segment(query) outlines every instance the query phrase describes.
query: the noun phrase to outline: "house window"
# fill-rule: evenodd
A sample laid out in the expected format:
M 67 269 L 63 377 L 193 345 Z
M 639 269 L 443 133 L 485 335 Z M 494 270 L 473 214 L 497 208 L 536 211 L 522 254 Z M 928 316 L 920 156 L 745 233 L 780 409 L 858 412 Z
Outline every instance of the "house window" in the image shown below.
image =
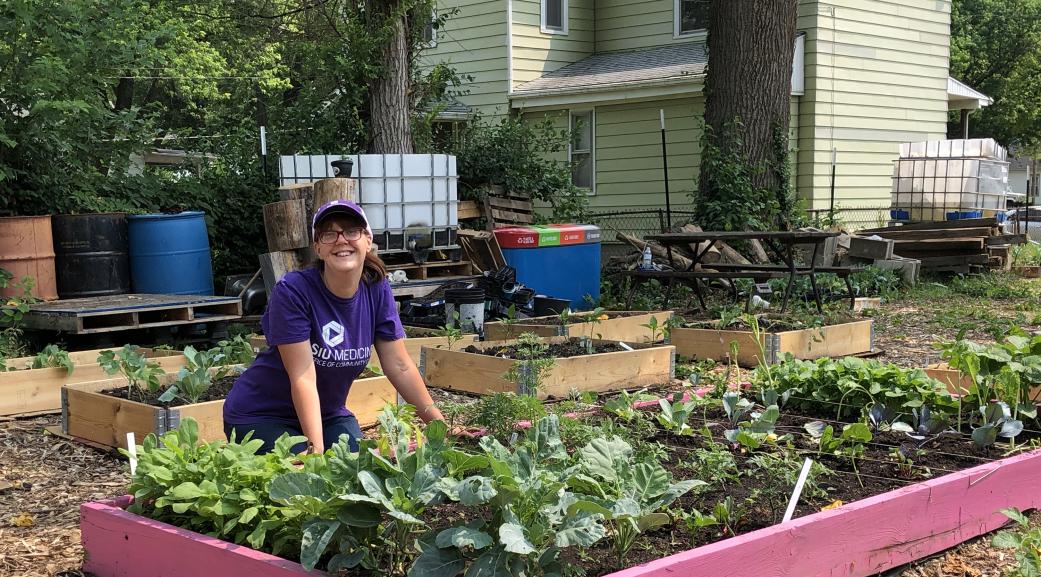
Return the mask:
M 684 36 L 707 29 L 709 13 L 709 8 L 710 0 L 675 0 L 675 28 L 674 32 L 676 37 Z
M 577 188 L 587 189 L 592 193 L 595 187 L 594 174 L 594 141 L 595 135 L 593 110 L 585 111 L 572 111 L 570 115 L 571 144 L 569 150 L 569 158 L 572 168 L 572 182 Z
M 435 7 L 430 19 L 423 28 L 422 37 L 422 42 L 426 47 L 433 48 L 437 46 L 437 12 Z
M 568 0 L 541 0 L 541 32 L 549 34 L 568 34 Z

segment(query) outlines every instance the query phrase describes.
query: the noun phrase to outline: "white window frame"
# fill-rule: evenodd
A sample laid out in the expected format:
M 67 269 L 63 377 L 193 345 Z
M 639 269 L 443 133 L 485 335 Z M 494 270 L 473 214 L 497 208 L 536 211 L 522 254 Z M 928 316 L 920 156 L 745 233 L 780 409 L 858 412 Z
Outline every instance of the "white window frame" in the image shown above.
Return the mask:
M 567 35 L 569 30 L 569 21 L 568 0 L 540 0 L 540 29 L 543 34 L 562 35 Z M 554 28 L 548 27 L 546 22 L 547 8 L 547 3 L 552 1 L 559 1 L 561 4 L 561 12 L 562 28 Z
M 683 0 L 674 0 L 674 39 L 687 39 L 707 36 L 707 28 L 701 28 L 684 32 L 680 30 L 681 24 L 681 5 Z
M 428 48 L 437 48 L 437 42 L 438 32 L 437 28 L 433 27 L 433 23 L 437 21 L 437 7 L 435 6 L 432 11 L 431 21 L 425 25 L 429 26 L 431 31 L 431 40 L 423 43 L 423 47 Z
M 574 128 L 574 120 L 577 115 L 589 114 L 590 132 L 590 148 L 588 152 L 590 159 L 590 187 L 586 189 L 578 187 L 583 190 L 587 190 L 587 195 L 592 196 L 596 194 L 596 119 L 595 108 L 568 109 L 569 138 L 568 143 L 568 160 L 569 164 L 573 163 L 573 154 L 577 153 L 573 149 L 574 140 L 573 136 Z M 579 154 L 585 154 L 584 150 L 579 152 Z

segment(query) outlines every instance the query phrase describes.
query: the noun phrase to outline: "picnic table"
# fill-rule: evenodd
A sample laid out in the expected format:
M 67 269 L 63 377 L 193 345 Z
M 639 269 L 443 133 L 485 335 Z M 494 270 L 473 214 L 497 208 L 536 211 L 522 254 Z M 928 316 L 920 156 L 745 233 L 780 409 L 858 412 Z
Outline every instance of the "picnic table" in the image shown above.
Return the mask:
M 706 231 L 701 232 L 666 233 L 646 236 L 647 240 L 657 242 L 667 250 L 670 262 L 675 267 L 672 251 L 676 248 L 695 246 L 689 266 L 685 270 L 662 271 L 632 271 L 631 276 L 641 280 L 656 278 L 667 280 L 669 285 L 666 301 L 675 281 L 687 282 L 692 286 L 702 309 L 706 308 L 700 282 L 705 280 L 747 278 L 760 282 L 773 278 L 788 278 L 781 308 L 782 313 L 787 308 L 797 276 L 809 276 L 814 298 L 819 312 L 823 313 L 822 301 L 816 278 L 817 273 L 829 273 L 837 275 L 845 281 L 851 309 L 854 305 L 855 297 L 849 275 L 856 270 L 852 267 L 826 266 L 816 266 L 817 257 L 826 239 L 838 236 L 839 232 L 821 231 Z M 703 258 L 718 242 L 745 241 L 758 240 L 781 264 L 704 263 Z M 812 253 L 807 264 L 796 264 L 794 246 L 803 244 L 813 245 Z M 731 281 L 730 288 L 736 299 L 737 292 Z

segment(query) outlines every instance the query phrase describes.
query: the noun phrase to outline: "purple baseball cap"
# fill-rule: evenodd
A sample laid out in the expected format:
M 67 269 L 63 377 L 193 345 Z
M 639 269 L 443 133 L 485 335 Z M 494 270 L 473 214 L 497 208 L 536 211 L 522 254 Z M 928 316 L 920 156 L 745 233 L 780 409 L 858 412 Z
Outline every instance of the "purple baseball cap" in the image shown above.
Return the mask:
M 330 215 L 340 213 L 360 218 L 365 224 L 365 230 L 371 238 L 373 235 L 369 222 L 362 208 L 354 202 L 349 200 L 334 200 L 324 204 L 315 211 L 312 222 L 312 229 L 316 229 L 319 222 L 324 218 Z

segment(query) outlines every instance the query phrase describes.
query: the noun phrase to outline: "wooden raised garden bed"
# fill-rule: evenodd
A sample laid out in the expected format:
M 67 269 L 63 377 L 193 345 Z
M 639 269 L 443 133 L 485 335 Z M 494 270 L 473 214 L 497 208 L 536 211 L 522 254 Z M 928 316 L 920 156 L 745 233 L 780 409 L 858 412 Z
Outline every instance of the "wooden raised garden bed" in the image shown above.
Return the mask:
M 952 369 L 945 363 L 936 363 L 928 366 L 925 371 L 928 376 L 937 380 L 946 385 L 949 392 L 957 395 L 964 394 L 970 391 L 972 383 L 971 378 L 958 370 Z M 1037 402 L 1041 402 L 1041 385 L 1036 385 L 1030 388 L 1029 397 Z
M 670 383 L 674 375 L 676 349 L 672 346 L 635 345 L 635 350 L 556 358 L 539 391 L 539 398 L 564 397 L 572 390 L 600 392 L 645 387 Z M 482 394 L 501 392 L 518 392 L 518 385 L 503 376 L 518 362 L 509 358 L 459 350 L 440 349 L 423 347 L 420 363 L 420 371 L 429 386 Z M 517 341 L 486 341 L 473 345 L 481 350 L 497 349 L 513 344 Z M 542 340 L 546 345 L 580 341 L 563 337 L 553 337 Z M 596 346 L 617 346 L 613 341 L 593 341 Z
M 669 575 L 707 575 L 734 577 L 789 576 L 866 577 L 923 558 L 1000 527 L 1007 519 L 997 511 L 1011 506 L 1025 511 L 1041 506 L 1041 493 L 1024 489 L 1033 485 L 1041 474 L 1041 451 L 1033 451 L 970 468 L 872 497 L 665 557 L 605 576 L 610 577 L 665 577 Z M 126 512 L 130 496 L 107 502 L 81 505 L 81 538 L 87 556 L 82 570 L 100 577 L 136 577 L 142 575 L 178 575 L 182 577 L 208 577 L 215 574 L 248 574 L 252 577 L 283 577 L 326 574 L 305 571 L 300 564 Z
M 777 364 L 787 352 L 799 359 L 809 360 L 825 357 L 841 357 L 873 351 L 874 336 L 872 320 L 864 320 L 814 328 L 774 332 L 764 332 L 762 335 L 767 364 Z M 708 328 L 673 328 L 670 333 L 670 341 L 680 355 L 698 359 L 724 359 L 730 355 L 730 343 L 736 341 L 738 346 L 737 363 L 742 366 L 754 367 L 759 365 L 760 350 L 751 331 L 737 330 L 719 330 Z
M 223 399 L 168 408 L 156 406 L 103 394 L 99 391 L 125 386 L 126 380 L 118 378 L 101 381 L 68 385 L 61 391 L 62 430 L 65 434 L 104 446 L 126 448 L 126 434 L 133 431 L 139 440 L 149 433 L 160 435 L 177 427 L 184 418 L 193 418 L 198 422 L 200 438 L 206 441 L 225 439 L 223 427 Z M 378 415 L 387 403 L 397 403 L 397 392 L 385 376 L 355 380 L 348 396 L 347 403 L 362 427 L 374 424 Z M 175 375 L 167 374 L 161 380 L 165 386 L 174 382 Z
M 418 337 L 406 337 L 405 342 L 406 349 L 410 357 L 418 368 L 420 361 L 420 352 L 423 347 L 446 348 L 450 345 L 447 337 L 431 336 L 420 336 Z M 267 348 L 266 339 L 262 336 L 255 336 L 250 338 L 250 342 L 254 349 L 258 352 Z M 476 341 L 476 335 L 466 334 L 459 340 L 452 343 L 453 347 L 464 347 Z M 381 368 L 378 356 L 374 353 L 370 359 L 370 366 Z
M 596 339 L 643 343 L 651 342 L 651 330 L 644 325 L 651 323 L 651 318 L 656 319 L 657 327 L 663 327 L 673 315 L 672 311 L 645 312 L 639 311 L 604 311 L 609 318 L 599 322 L 575 322 L 565 325 L 559 324 L 559 315 L 536 317 L 521 320 L 512 327 L 501 322 L 484 323 L 485 338 L 490 341 L 514 339 L 522 333 L 533 333 L 541 337 L 563 336 L 568 337 L 591 337 Z M 579 321 L 587 315 L 581 313 L 574 313 L 572 317 Z M 663 334 L 659 330 L 655 336 L 655 340 L 661 340 Z
M 1024 278 L 1041 278 L 1041 266 L 1012 266 L 1011 269 L 1014 274 Z
M 6 360 L 8 371 L 0 373 L 0 416 L 17 415 L 57 411 L 61 409 L 61 391 L 63 386 L 69 384 L 87 382 L 111 378 L 97 362 L 97 357 L 102 351 L 116 349 L 98 349 L 68 353 L 75 366 L 71 374 L 64 368 L 51 368 L 27 369 L 34 357 L 25 357 Z M 181 351 L 140 349 L 141 353 L 155 361 L 167 372 L 176 371 L 186 362 Z

